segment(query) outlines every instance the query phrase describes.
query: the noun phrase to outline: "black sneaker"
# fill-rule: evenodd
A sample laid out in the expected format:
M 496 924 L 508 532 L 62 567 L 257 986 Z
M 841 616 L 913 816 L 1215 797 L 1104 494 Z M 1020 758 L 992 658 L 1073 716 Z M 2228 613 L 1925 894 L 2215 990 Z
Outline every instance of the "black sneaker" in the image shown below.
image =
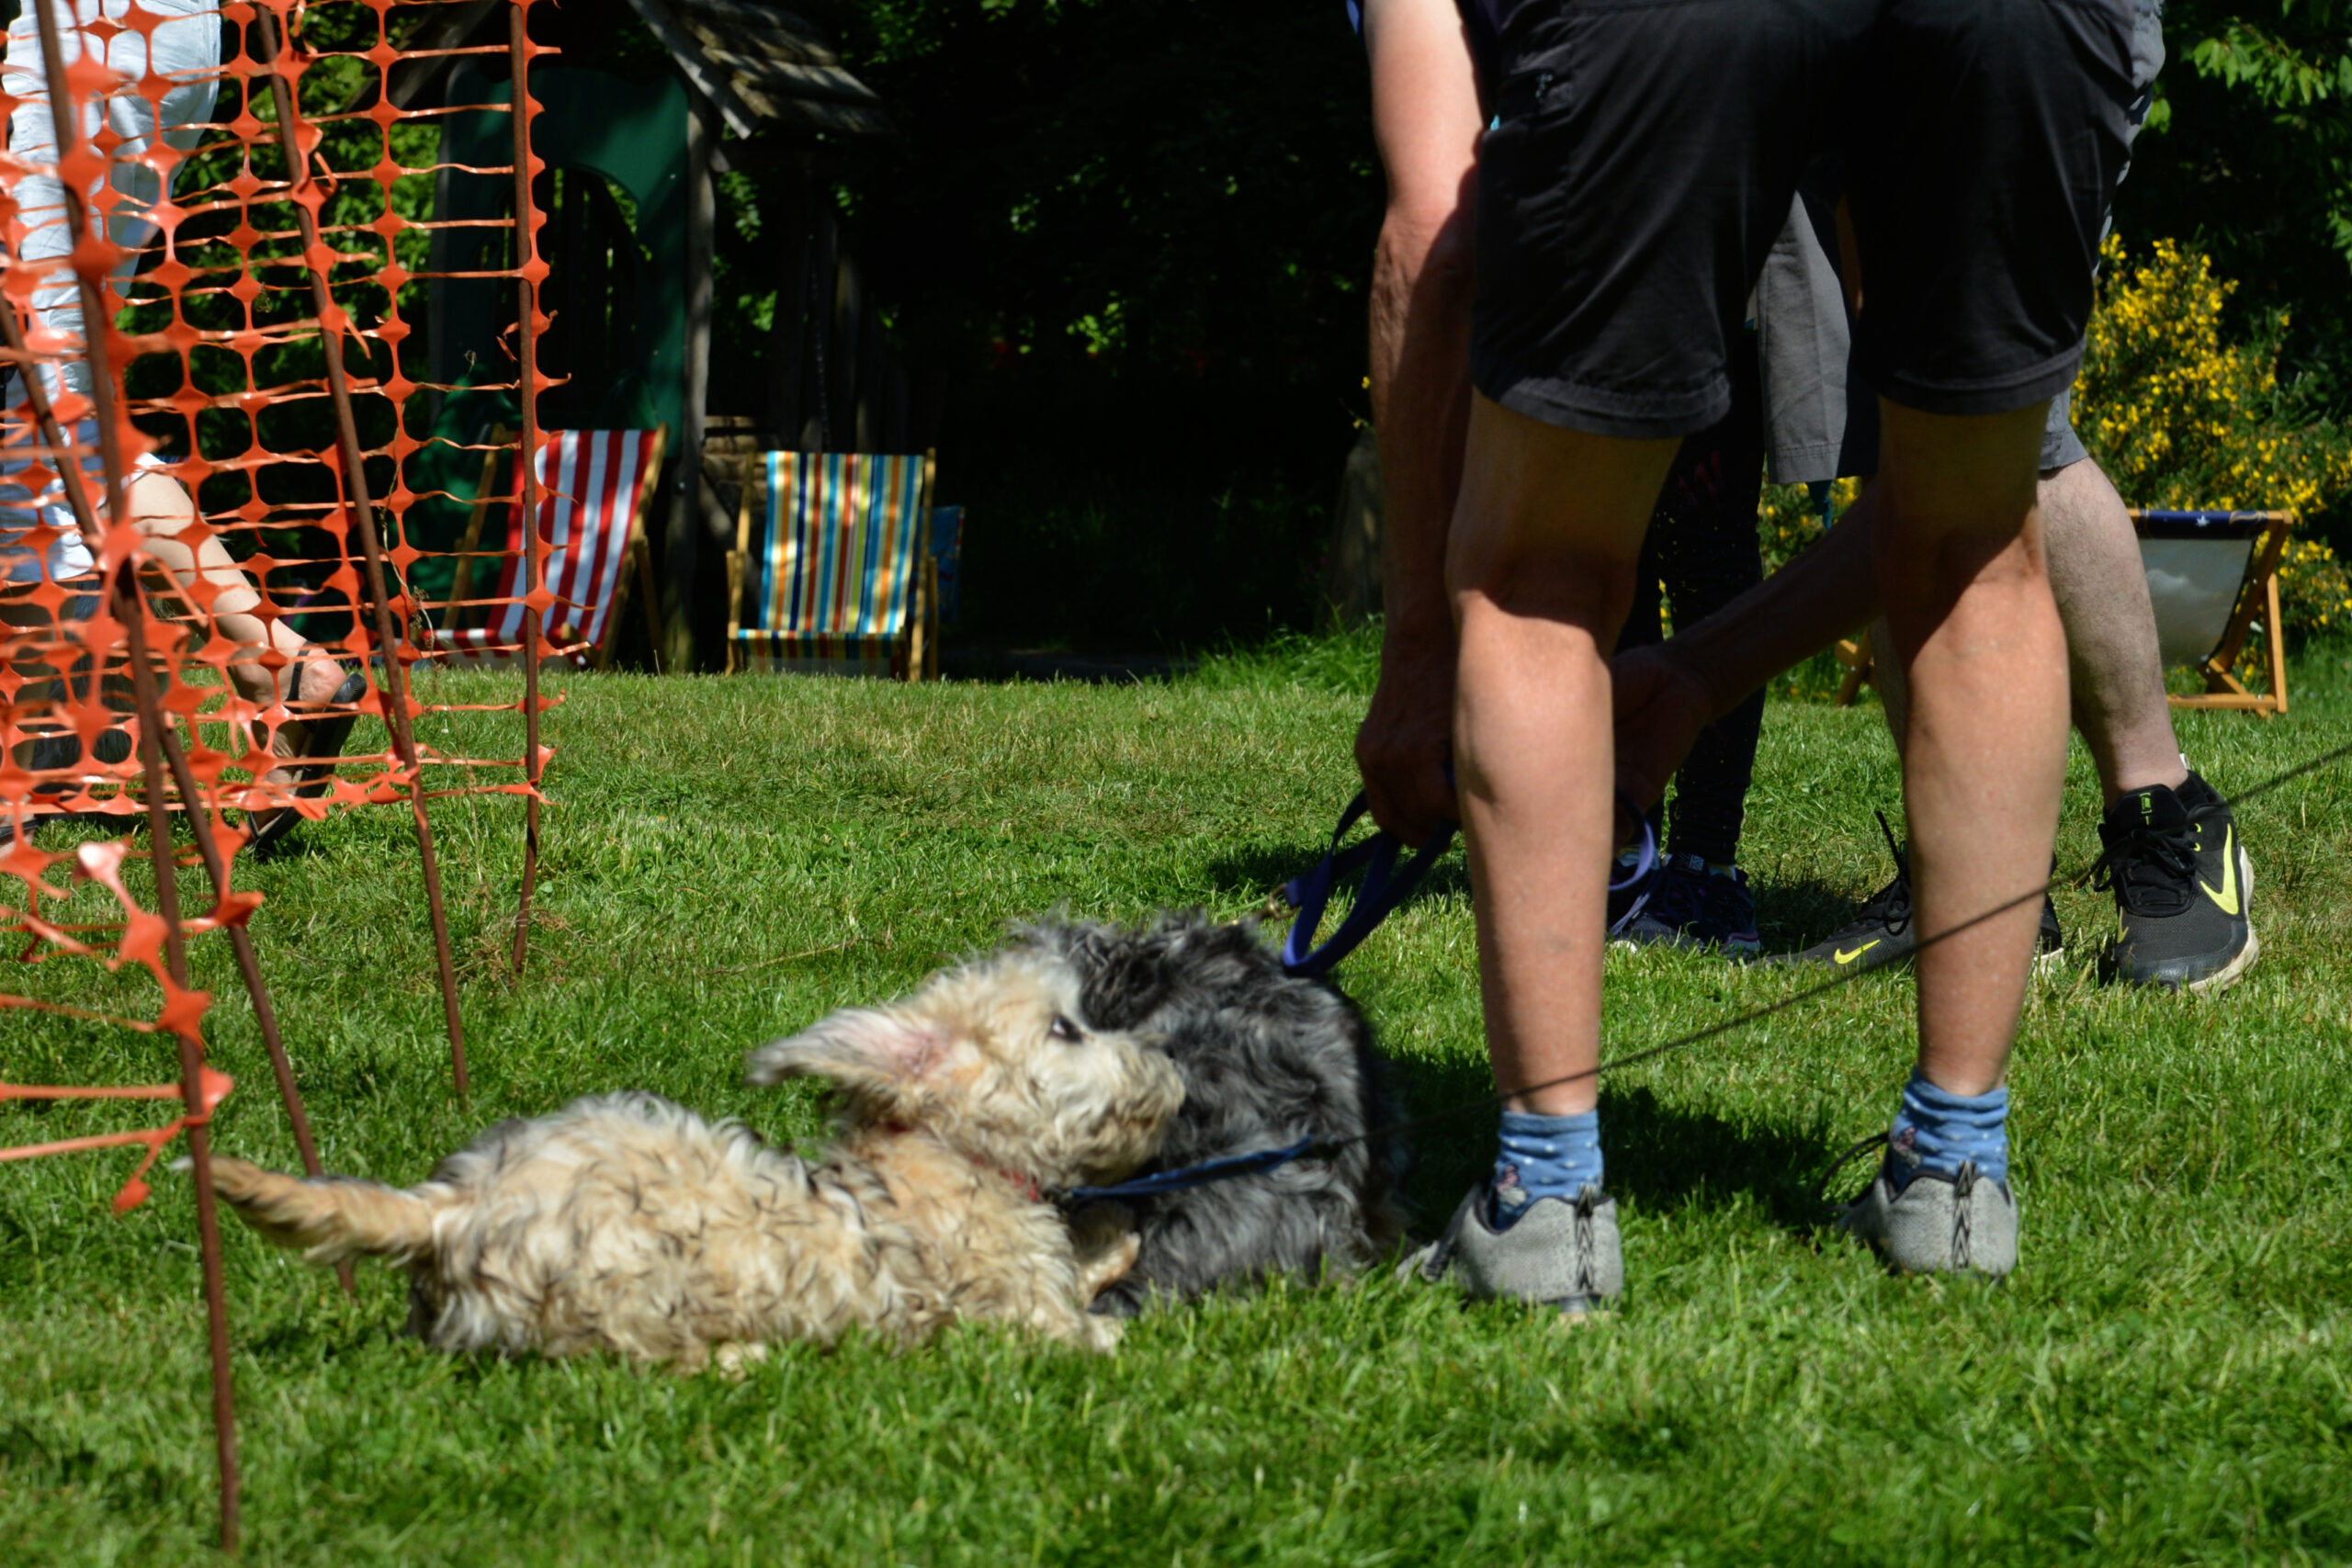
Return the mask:
M 2160 785 L 2124 795 L 2107 812 L 2099 829 L 2104 848 L 2096 886 L 2115 892 L 2119 931 L 2100 955 L 2100 977 L 2199 992 L 2224 988 L 2236 981 L 2257 958 L 2260 947 L 2249 919 L 2254 874 L 2226 802 L 2193 771 L 2178 793 Z
M 1634 874 L 1639 863 L 1639 851 L 1624 851 L 1611 862 L 1606 905 L 1607 932 L 1611 944 L 1629 944 L 1628 928 L 1642 915 L 1659 886 L 1665 866 L 1654 863 L 1648 874 L 1635 878 Z
M 1761 949 L 1756 927 L 1754 903 L 1744 872 L 1736 867 L 1714 867 L 1698 855 L 1669 856 L 1645 906 L 1623 928 L 1623 938 L 1638 945 L 1665 945 L 1719 950 L 1727 956 L 1744 960 L 1755 957 Z
M 1909 960 L 1917 948 L 1906 857 L 1882 813 L 1874 813 L 1897 869 L 1894 879 L 1871 897 L 1851 923 L 1818 944 L 1767 961 L 1778 964 L 1822 963 L 1841 970 L 1853 967 L 1871 969 Z M 2037 968 L 2055 963 L 2064 955 L 2064 938 L 2052 900 L 2045 893 L 2034 961 Z

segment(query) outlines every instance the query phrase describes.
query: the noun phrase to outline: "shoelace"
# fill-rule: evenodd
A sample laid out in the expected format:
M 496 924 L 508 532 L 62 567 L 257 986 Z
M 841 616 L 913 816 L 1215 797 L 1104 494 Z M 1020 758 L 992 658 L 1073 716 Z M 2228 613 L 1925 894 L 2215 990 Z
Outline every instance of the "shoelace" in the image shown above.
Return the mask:
M 1596 1247 L 1593 1227 L 1593 1217 L 1598 1201 L 1596 1189 L 1589 1185 L 1580 1189 L 1574 1204 L 1576 1270 L 1576 1292 L 1589 1300 L 1599 1295 L 1598 1282 L 1592 1270 Z
M 1973 1222 L 1973 1190 L 1979 1179 L 1978 1168 L 1973 1160 L 1964 1160 L 1955 1176 L 1955 1203 L 1951 1247 L 1951 1266 L 1957 1270 L 1966 1270 L 1972 1266 Z
M 1907 930 L 1912 919 L 1912 909 L 1908 880 L 1907 860 L 1883 812 L 1873 811 L 1896 868 L 1896 877 L 1863 908 L 1857 920 L 1877 919 L 1892 934 L 1900 934 Z
M 1705 912 L 1704 871 L 1693 872 L 1687 867 L 1670 863 L 1659 880 L 1657 890 L 1649 898 L 1648 914 L 1663 924 L 1679 931 L 1701 919 Z
M 2192 903 L 2190 886 L 2197 871 L 2195 857 L 2202 839 L 2198 821 L 2193 816 L 2188 823 L 2173 828 L 2134 827 L 2108 845 L 2091 869 L 2094 888 L 2115 891 L 2127 909 L 2134 915 L 2160 917 L 2178 914 Z

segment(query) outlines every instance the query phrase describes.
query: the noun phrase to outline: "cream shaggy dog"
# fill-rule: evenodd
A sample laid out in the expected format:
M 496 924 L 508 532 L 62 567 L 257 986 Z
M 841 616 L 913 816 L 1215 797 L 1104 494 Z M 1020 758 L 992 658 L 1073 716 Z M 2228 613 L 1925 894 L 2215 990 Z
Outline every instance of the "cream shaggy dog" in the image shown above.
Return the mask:
M 1090 1349 L 1111 1349 L 1120 1325 L 1086 1309 L 1134 1263 L 1138 1240 L 1117 1212 L 1074 1231 L 1044 1196 L 1050 1189 L 1119 1181 L 1151 1159 L 1184 1090 L 1170 1060 L 1127 1035 L 1082 1028 L 1080 977 L 1059 955 L 1017 950 L 936 976 L 910 998 L 884 1008 L 845 1010 L 750 1055 L 747 1077 L 759 1086 L 813 1074 L 840 1090 L 834 1145 L 817 1162 L 768 1148 L 752 1131 L 641 1093 L 586 1098 L 552 1115 L 492 1127 L 410 1190 L 347 1178 L 302 1180 L 226 1157 L 212 1162 L 215 1189 L 256 1230 L 324 1265 L 359 1255 L 387 1258 L 413 1274 L 411 1327 L 436 1348 L 565 1355 L 598 1349 L 696 1369 L 715 1355 L 728 1365 L 779 1338 L 829 1342 L 859 1326 L 912 1345 L 956 1320 L 1012 1323 Z

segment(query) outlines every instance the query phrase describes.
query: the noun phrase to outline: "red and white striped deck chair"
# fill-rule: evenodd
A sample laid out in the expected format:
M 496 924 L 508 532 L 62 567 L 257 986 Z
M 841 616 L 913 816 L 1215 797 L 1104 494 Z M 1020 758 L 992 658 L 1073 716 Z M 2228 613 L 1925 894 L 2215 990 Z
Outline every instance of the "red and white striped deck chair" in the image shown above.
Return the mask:
M 641 524 L 644 509 L 661 468 L 666 429 L 550 432 L 536 460 L 542 489 L 538 536 L 546 543 L 545 581 L 555 600 L 541 620 L 546 660 L 560 660 L 582 669 L 607 665 L 633 576 L 645 578 L 643 588 L 651 603 L 650 567 Z M 496 593 L 484 603 L 466 600 L 466 587 L 486 499 L 469 529 L 449 604 L 449 618 L 485 619 L 485 624 L 435 628 L 427 649 L 458 663 L 503 663 L 521 658 L 528 569 L 519 502 L 511 490 L 503 499 L 508 521 Z

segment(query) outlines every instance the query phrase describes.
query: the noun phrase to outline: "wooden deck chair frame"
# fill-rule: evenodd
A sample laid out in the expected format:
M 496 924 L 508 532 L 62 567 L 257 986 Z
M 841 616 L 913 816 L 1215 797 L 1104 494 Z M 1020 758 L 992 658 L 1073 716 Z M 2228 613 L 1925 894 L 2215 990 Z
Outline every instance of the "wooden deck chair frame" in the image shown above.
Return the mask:
M 602 635 L 590 654 L 590 667 L 599 671 L 609 669 L 634 581 L 638 581 L 650 615 L 659 603 L 652 574 L 650 545 L 644 530 L 644 516 L 660 477 L 666 446 L 667 426 L 654 427 L 636 495 L 632 496 L 624 558 Z M 447 615 L 453 630 L 462 614 L 476 559 L 503 558 L 506 549 L 481 550 L 481 540 L 492 508 L 502 504 L 510 510 L 520 505 L 518 491 L 495 490 L 496 470 L 517 433 L 500 425 L 488 434 L 491 448 L 485 455 L 481 476 L 458 553 Z M 657 674 L 660 668 L 660 635 L 651 638 Z M 542 662 L 569 660 L 550 652 Z
M 2299 518 L 2289 511 L 2229 513 L 2236 521 L 2259 524 L 2260 529 L 2232 612 L 2217 647 L 2195 668 L 2207 684 L 2204 694 L 2169 694 L 2168 704 L 2176 708 L 2206 708 L 2255 712 L 2267 717 L 2286 714 L 2289 704 L 2286 664 L 2277 572 L 2290 534 Z M 1835 655 L 1847 671 L 1832 705 L 1849 707 L 1874 675 L 1874 658 L 1869 631 L 1836 644 Z M 2257 619 L 2264 628 L 2268 691 L 2250 692 L 2235 672 Z M 2145 528 L 2150 509 L 2128 509 L 2136 531 Z
M 923 455 L 921 495 L 914 509 L 920 529 L 915 547 L 915 576 L 906 627 L 892 647 L 902 650 L 908 682 L 938 680 L 940 594 L 937 562 L 928 546 L 930 499 L 935 492 L 936 449 L 927 449 Z M 727 557 L 728 610 L 726 672 L 742 672 L 749 668 L 742 652 L 743 615 L 751 582 L 752 532 L 755 506 L 765 502 L 769 468 L 764 452 L 743 486 L 738 518 L 736 547 Z
M 2267 717 L 2288 712 L 2287 671 L 2277 572 L 2290 534 L 2299 519 L 2292 512 L 2245 512 L 2228 514 L 2233 521 L 2261 525 L 2233 610 L 2218 645 L 2195 669 L 2207 683 L 2205 693 L 2169 695 L 2174 707 L 2228 709 L 2255 712 Z M 2250 692 L 2235 671 L 2257 619 L 2263 627 L 2267 660 L 2267 692 Z M 2145 530 L 2151 509 L 2132 508 L 2130 512 L 2136 530 Z

